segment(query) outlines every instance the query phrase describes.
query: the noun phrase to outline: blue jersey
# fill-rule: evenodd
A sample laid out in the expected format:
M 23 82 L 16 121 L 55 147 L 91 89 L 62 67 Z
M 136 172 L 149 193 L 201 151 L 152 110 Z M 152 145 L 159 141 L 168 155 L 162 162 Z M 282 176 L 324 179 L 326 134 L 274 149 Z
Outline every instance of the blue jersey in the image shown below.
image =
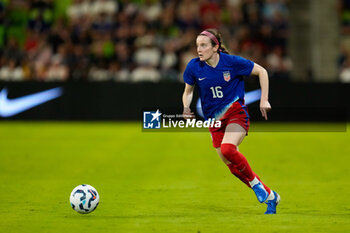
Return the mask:
M 242 76 L 250 75 L 254 66 L 253 62 L 238 56 L 231 55 L 223 53 L 220 53 L 220 58 L 216 67 L 214 68 L 210 66 L 205 62 L 197 58 L 192 59 L 188 64 L 184 73 L 184 82 L 190 85 L 197 84 L 202 104 L 202 108 L 205 118 L 205 119 L 212 118 L 220 118 L 226 111 L 230 107 L 232 103 L 239 100 L 243 102 L 245 93 L 244 86 L 244 81 Z

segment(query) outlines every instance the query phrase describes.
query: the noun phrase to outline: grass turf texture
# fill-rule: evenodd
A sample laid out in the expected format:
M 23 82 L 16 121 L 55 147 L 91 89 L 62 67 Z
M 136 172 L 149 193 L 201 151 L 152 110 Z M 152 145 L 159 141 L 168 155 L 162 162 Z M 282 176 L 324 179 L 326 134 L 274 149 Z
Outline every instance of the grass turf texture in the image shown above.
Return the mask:
M 220 160 L 212 147 L 209 133 L 142 133 L 140 123 L 92 123 L 0 122 L 0 188 L 1 192 L 0 217 L 0 232 L 156 232 L 318 232 L 350 232 L 349 176 L 350 132 L 327 133 L 250 133 L 239 149 L 248 158 L 253 168 L 269 186 L 280 193 L 282 200 L 276 216 L 267 216 L 263 214 L 266 208 L 266 204 L 259 204 L 253 192 L 237 179 L 230 174 L 227 168 Z M 100 195 L 100 204 L 94 213 L 86 215 L 79 214 L 72 210 L 69 203 L 69 194 L 76 185 L 86 183 L 95 187 Z

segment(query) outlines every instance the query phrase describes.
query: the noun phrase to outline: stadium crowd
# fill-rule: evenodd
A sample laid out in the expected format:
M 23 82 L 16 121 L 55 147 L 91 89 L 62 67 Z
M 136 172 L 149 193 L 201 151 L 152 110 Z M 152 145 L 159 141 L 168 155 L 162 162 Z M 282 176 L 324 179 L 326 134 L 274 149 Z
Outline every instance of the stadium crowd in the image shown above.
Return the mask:
M 340 53 L 337 64 L 339 72 L 339 77 L 341 82 L 345 82 L 349 83 L 350 81 L 350 0 L 338 0 L 338 13 L 340 21 L 341 40 L 340 47 Z
M 145 0 L 82 0 L 60 1 L 67 3 L 62 14 L 57 11 L 58 0 L 0 0 L 0 80 L 11 81 L 33 80 L 40 81 L 109 81 L 107 80 L 134 82 L 143 81 L 182 81 L 182 73 L 188 61 L 196 55 L 196 46 L 193 41 L 200 31 L 207 28 L 218 28 L 226 39 L 225 43 L 231 53 L 248 58 L 267 68 L 272 78 L 287 80 L 293 64 L 285 51 L 288 37 L 288 0 L 201 0 L 197 1 L 187 0 L 163 0 L 159 1 Z

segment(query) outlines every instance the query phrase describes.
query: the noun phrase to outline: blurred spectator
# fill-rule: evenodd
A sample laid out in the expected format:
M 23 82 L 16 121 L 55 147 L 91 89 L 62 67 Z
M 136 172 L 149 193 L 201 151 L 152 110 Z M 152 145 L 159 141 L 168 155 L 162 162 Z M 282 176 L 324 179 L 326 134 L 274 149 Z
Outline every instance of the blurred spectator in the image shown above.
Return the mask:
M 346 59 L 341 69 L 340 68 L 340 72 L 339 77 L 341 82 L 346 83 L 350 83 L 350 60 L 348 59 Z
M 116 12 L 118 11 L 118 5 L 117 1 L 113 0 L 96 0 L 91 2 L 90 10 L 93 15 L 99 15 L 101 14 L 112 15 Z
M 195 46 L 193 46 L 195 45 L 191 46 L 189 50 L 187 50 L 180 54 L 180 71 L 182 74 L 185 70 L 187 64 L 191 59 L 197 55 L 196 49 L 197 50 Z M 182 77 L 179 75 L 178 79 L 181 80 L 182 80 Z
M 344 67 L 341 69 L 339 77 L 340 77 L 340 81 L 344 83 L 350 83 L 350 62 L 347 60 L 345 63 Z
M 177 77 L 177 75 L 178 55 L 176 53 L 176 41 L 174 40 L 169 40 L 164 43 L 163 50 L 162 60 L 160 65 L 161 69 L 161 73 L 164 80 L 172 81 L 176 81 Z
M 40 44 L 37 50 L 33 55 L 32 60 L 33 58 L 35 78 L 38 80 L 43 81 L 47 80 L 47 71 L 53 55 L 53 53 L 52 49 L 50 45 L 46 43 L 45 39 L 42 39 Z
M 24 80 L 32 80 L 33 78 L 34 73 L 33 70 L 32 64 L 27 57 L 23 57 L 21 65 L 23 73 Z
M 90 70 L 89 73 L 89 80 L 94 81 L 106 81 L 110 79 L 111 78 L 107 69 L 105 69 L 103 65 L 99 64 L 98 66 L 93 65 Z
M 92 20 L 91 29 L 94 31 L 92 32 L 101 33 L 109 33 L 113 28 L 113 22 L 112 20 L 106 13 L 102 12 L 95 16 L 96 17 Z
M 340 20 L 341 27 L 342 27 L 341 29 L 344 34 L 349 34 L 350 32 L 350 0 L 338 0 L 338 12 Z
M 286 1 L 284 0 L 265 0 L 265 2 L 262 9 L 262 13 L 264 20 L 266 20 L 268 22 L 272 22 L 276 19 L 276 15 L 285 16 L 289 15 L 288 14 L 288 9 L 286 5 Z
M 132 57 L 130 49 L 128 46 L 129 45 L 125 42 L 123 41 L 121 42 L 117 42 L 115 45 L 115 56 L 114 60 L 117 60 L 121 66 L 122 67 L 125 69 L 130 70 L 135 67 L 132 64 Z
M 132 71 L 131 76 L 131 81 L 134 82 L 147 81 L 156 82 L 160 81 L 161 77 L 160 72 L 151 65 L 151 64 L 146 63 L 142 64 Z
M 144 36 L 139 38 L 135 41 L 136 46 L 138 47 L 135 52 L 134 55 L 134 59 L 137 65 L 148 63 L 146 64 L 148 64 L 154 67 L 158 66 L 160 62 L 161 51 L 155 45 L 155 41 L 154 35 L 148 34 Z
M 128 70 L 124 68 L 124 70 L 117 61 L 112 61 L 109 67 L 109 75 L 112 80 L 120 82 L 125 82 L 129 81 L 129 76 L 130 74 Z
M 162 11 L 162 7 L 159 1 L 145 0 L 144 1 L 144 5 L 143 3 L 139 9 L 139 10 L 145 17 L 147 21 L 151 23 L 154 22 L 159 19 L 160 15 Z
M 221 9 L 218 4 L 217 1 L 209 0 L 203 0 L 201 1 L 200 10 L 199 8 L 200 13 L 201 25 L 202 29 L 211 28 L 219 28 L 221 23 Z
M 56 55 L 52 57 L 50 66 L 49 66 L 46 77 L 46 81 L 66 81 L 68 78 L 69 73 L 68 70 L 67 66 L 63 64 L 63 60 L 61 56 L 60 55 Z
M 273 50 L 267 57 L 267 67 L 273 77 L 278 77 L 279 79 L 283 78 L 284 79 L 288 79 L 288 71 L 292 69 L 292 63 L 290 59 L 285 56 L 283 50 L 280 46 L 276 46 Z
M 0 1 L 0 24 L 3 24 L 4 23 L 5 15 L 5 9 L 6 5 L 4 1 Z
M 190 0 L 182 0 L 178 6 L 177 9 L 176 16 L 175 20 L 179 29 L 183 31 L 189 28 L 200 28 L 200 24 L 199 19 L 200 19 L 199 10 L 199 6 L 197 2 Z
M 0 1 L 0 50 L 3 46 L 5 41 L 5 34 L 6 12 L 6 5 L 4 1 Z
M 23 72 L 22 67 L 18 65 L 16 61 L 13 59 L 9 59 L 0 69 L 0 80 L 7 81 L 22 81 L 24 80 L 24 76 Z
M 350 0 L 338 0 L 338 11 L 340 26 L 341 34 L 341 38 L 340 36 L 341 41 L 339 49 L 339 56 L 337 61 L 337 65 L 339 72 L 339 77 L 341 82 L 350 82 L 350 48 L 349 44 L 350 26 Z
M 345 83 L 349 83 L 350 81 L 350 50 L 348 49 L 343 45 L 341 48 L 343 53 L 339 60 L 339 71 L 340 69 L 339 75 L 340 81 Z
M 68 49 L 67 58 L 67 63 L 69 66 L 69 76 L 72 81 L 85 80 L 87 80 L 89 70 L 90 60 L 86 50 L 85 51 L 83 46 L 79 44 L 75 44 L 75 45 L 71 44 Z
M 42 32 L 46 31 L 50 29 L 52 23 L 53 17 L 52 3 L 49 1 L 45 2 L 45 1 L 38 0 L 33 2 L 32 1 L 31 9 L 29 13 L 29 15 L 28 28 L 34 31 Z
M 2 51 L 2 55 L 7 58 L 10 59 L 12 59 L 18 61 L 24 56 L 24 51 L 21 50 L 20 47 L 18 40 L 17 41 L 14 37 L 8 39 L 7 44 Z
M 67 9 L 67 14 L 69 18 L 69 20 L 74 21 L 78 20 L 79 18 L 87 16 L 90 11 L 90 1 L 88 0 L 73 0 L 73 2 Z

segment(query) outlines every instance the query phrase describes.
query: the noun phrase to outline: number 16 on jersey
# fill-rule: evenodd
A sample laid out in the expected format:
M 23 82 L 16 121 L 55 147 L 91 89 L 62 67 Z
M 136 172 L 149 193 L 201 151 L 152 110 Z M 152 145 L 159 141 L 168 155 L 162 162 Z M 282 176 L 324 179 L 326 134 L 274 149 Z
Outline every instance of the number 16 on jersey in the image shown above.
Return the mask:
M 218 86 L 214 87 L 210 87 L 211 90 L 213 95 L 213 98 L 223 98 L 223 92 L 221 91 L 222 87 L 221 86 Z

